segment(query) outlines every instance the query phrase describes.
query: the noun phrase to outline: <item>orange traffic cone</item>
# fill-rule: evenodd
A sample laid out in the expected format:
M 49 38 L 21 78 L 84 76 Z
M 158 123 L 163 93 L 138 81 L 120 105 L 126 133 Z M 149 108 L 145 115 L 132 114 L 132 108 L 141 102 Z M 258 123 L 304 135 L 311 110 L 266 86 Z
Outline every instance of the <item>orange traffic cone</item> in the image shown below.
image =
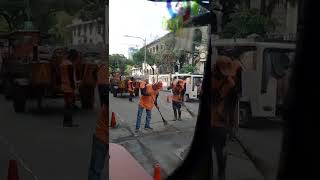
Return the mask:
M 154 180 L 161 180 L 162 178 L 161 179 L 161 174 L 160 165 L 157 164 L 155 167 L 154 172 Z
M 8 175 L 7 180 L 19 180 L 18 169 L 17 161 L 15 160 L 10 160 L 9 162 Z
M 111 127 L 114 128 L 116 127 L 116 121 L 115 114 L 116 113 L 112 112 L 111 123 Z

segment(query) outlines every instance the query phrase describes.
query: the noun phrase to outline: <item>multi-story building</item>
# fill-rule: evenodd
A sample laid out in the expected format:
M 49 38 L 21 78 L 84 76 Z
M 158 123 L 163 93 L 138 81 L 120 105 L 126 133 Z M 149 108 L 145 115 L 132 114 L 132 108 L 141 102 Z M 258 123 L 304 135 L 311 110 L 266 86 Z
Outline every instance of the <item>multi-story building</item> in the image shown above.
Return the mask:
M 164 36 L 157 39 L 148 44 L 147 47 L 148 52 L 152 54 L 155 54 L 160 51 L 165 50 L 165 43 L 167 39 L 172 38 L 174 37 L 174 33 L 169 33 L 165 35 Z
M 139 49 L 132 47 L 131 46 L 128 50 L 128 57 L 131 61 L 133 59 L 133 55 L 137 52 L 139 51 Z
M 95 45 L 102 44 L 104 40 L 103 36 L 103 32 L 104 28 L 103 29 L 103 24 L 99 23 L 98 22 L 94 20 L 90 21 L 83 21 L 78 19 L 74 19 L 71 24 L 66 27 L 72 32 L 72 45 L 76 45 L 91 44 Z

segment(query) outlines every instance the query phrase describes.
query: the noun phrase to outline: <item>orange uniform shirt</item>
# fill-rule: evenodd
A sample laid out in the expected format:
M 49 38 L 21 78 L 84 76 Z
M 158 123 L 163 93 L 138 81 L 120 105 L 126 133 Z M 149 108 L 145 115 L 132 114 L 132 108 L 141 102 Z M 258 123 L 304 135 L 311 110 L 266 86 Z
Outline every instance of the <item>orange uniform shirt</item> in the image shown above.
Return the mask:
M 156 97 L 159 92 L 160 91 L 156 90 L 153 89 L 151 84 L 147 84 L 149 85 L 146 85 L 146 93 L 151 95 L 149 96 L 144 96 L 142 95 L 140 99 L 139 105 L 146 109 L 150 110 L 154 107 L 154 103 L 156 99 Z

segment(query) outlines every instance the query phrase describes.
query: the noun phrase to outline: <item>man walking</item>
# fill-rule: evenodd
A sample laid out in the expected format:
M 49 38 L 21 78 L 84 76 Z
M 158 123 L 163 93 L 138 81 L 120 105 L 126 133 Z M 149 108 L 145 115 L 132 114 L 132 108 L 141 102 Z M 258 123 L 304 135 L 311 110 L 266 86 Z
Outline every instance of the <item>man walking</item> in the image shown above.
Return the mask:
M 72 117 L 72 107 L 74 102 L 75 96 L 74 92 L 75 88 L 74 75 L 72 62 L 69 60 L 68 53 L 66 52 L 64 52 L 63 58 L 61 63 L 59 66 L 60 70 L 61 82 L 61 87 L 64 94 L 64 101 L 65 105 L 64 106 L 65 110 L 64 117 L 63 126 L 66 127 L 71 127 L 73 126 Z
M 133 99 L 134 93 L 134 88 L 133 83 L 134 79 L 132 76 L 128 81 L 128 90 L 130 95 L 129 100 L 131 102 L 133 102 L 132 97 Z
M 210 136 L 212 141 L 213 148 L 215 152 L 218 166 L 218 172 L 219 180 L 225 180 L 226 158 L 226 153 L 225 149 L 227 137 L 237 125 L 237 122 L 235 117 L 237 104 L 239 96 L 238 95 L 241 90 L 241 67 L 239 61 L 232 61 L 232 59 L 226 56 L 218 56 L 216 63 L 213 67 L 213 75 L 211 80 L 212 84 L 213 91 L 211 111 L 211 127 Z
M 183 80 L 179 79 L 178 79 L 174 81 L 170 87 L 168 87 L 168 89 L 172 89 L 173 96 L 172 97 L 172 104 L 174 115 L 174 121 L 179 120 L 181 121 L 181 109 L 183 101 L 184 91 L 184 84 Z
M 150 125 L 151 117 L 151 112 L 154 106 L 157 106 L 157 99 L 160 91 L 162 87 L 162 82 L 157 82 L 157 83 L 150 85 L 152 84 L 147 84 L 141 91 L 142 95 L 140 98 L 140 99 L 137 116 L 136 125 L 136 133 L 139 132 L 140 127 L 141 123 L 141 118 L 143 110 L 146 109 L 146 118 L 145 129 L 148 130 L 152 130 L 153 128 L 152 129 Z

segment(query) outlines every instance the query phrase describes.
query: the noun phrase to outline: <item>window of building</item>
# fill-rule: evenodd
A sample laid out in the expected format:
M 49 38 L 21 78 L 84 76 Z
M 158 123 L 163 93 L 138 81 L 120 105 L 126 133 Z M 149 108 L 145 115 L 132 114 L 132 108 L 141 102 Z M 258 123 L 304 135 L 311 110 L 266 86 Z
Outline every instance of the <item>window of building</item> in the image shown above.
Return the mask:
M 156 46 L 156 51 L 160 50 L 159 49 L 159 46 L 157 44 Z
M 84 42 L 85 45 L 87 43 L 87 39 L 85 37 Z
M 93 41 L 92 40 L 91 38 L 89 41 L 91 45 Z

